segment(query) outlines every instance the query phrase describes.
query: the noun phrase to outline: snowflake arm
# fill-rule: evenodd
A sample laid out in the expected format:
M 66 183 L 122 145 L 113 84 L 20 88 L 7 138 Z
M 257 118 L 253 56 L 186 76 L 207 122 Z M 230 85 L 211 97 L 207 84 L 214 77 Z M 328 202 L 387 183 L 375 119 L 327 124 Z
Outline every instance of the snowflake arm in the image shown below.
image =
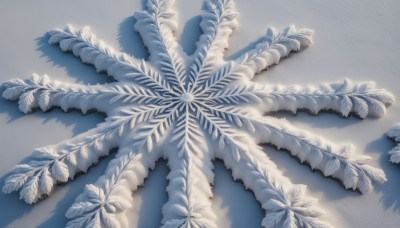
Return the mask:
M 137 20 L 135 28 L 141 35 L 145 44 L 148 48 L 150 53 L 150 60 L 162 70 L 169 86 L 173 87 L 180 92 L 185 91 L 185 76 L 185 64 L 182 55 L 182 51 L 175 39 L 173 32 L 176 28 L 175 15 L 175 11 L 171 9 L 175 0 L 149 0 L 147 4 L 147 11 L 136 12 L 134 16 Z
M 206 145 L 204 141 L 196 120 L 190 110 L 195 111 L 195 108 L 190 104 L 185 104 L 186 113 L 177 119 L 176 127 L 172 134 L 171 143 L 177 143 L 178 153 L 172 151 L 167 153 L 169 164 L 171 171 L 168 177 L 170 183 L 167 189 L 169 196 L 169 200 L 163 208 L 164 219 L 163 217 L 164 224 L 163 227 L 172 227 L 183 226 L 204 227 L 215 227 L 214 221 L 215 217 L 210 207 L 211 203 L 209 200 L 212 196 L 210 185 L 213 179 L 211 158 L 200 145 Z
M 132 205 L 126 200 L 131 198 L 131 191 L 136 190 L 139 186 L 143 184 L 144 180 L 147 176 L 149 169 L 154 167 L 156 161 L 160 157 L 160 153 L 152 153 L 151 156 L 136 152 L 131 151 L 128 147 L 123 147 L 118 153 L 117 157 L 111 161 L 104 175 L 98 179 L 94 185 L 87 185 L 83 193 L 77 197 L 74 204 L 70 207 L 66 213 L 66 217 L 71 219 L 67 225 L 67 228 L 90 227 L 123 227 L 120 221 L 116 219 L 116 215 L 122 212 Z
M 134 139 L 133 145 L 137 148 L 141 150 L 146 151 L 150 153 L 153 149 L 153 146 L 158 144 L 169 129 L 176 118 L 178 114 L 179 110 L 184 106 L 180 104 L 174 103 L 170 104 L 167 108 L 153 116 L 147 123 L 143 123 L 136 131 L 137 136 Z
M 331 110 L 341 114 L 342 116 L 346 117 L 353 113 L 363 119 L 369 115 L 371 116 L 380 117 L 384 115 L 386 111 L 386 105 L 391 105 L 394 101 L 394 96 L 390 93 L 383 89 L 377 89 L 374 82 L 363 82 L 355 85 L 348 79 L 343 82 L 325 84 L 318 86 L 274 86 L 262 87 L 252 84 L 243 86 L 229 87 L 223 90 L 216 91 L 208 96 L 205 102 L 213 104 L 222 104 L 235 106 L 252 103 L 261 104 L 263 111 L 270 112 L 289 110 L 295 113 L 299 110 L 306 110 L 314 114 L 318 114 L 321 110 Z
M 272 227 L 278 224 L 282 219 L 284 227 L 296 227 L 298 226 L 315 228 L 320 227 L 330 227 L 325 222 L 319 221 L 318 217 L 322 215 L 321 211 L 315 208 L 310 200 L 305 198 L 302 193 L 295 197 L 290 197 L 289 192 L 277 184 L 272 175 L 276 177 L 281 175 L 274 170 L 275 165 L 254 143 L 254 147 L 250 148 L 240 143 L 236 140 L 237 136 L 225 130 L 230 128 L 226 124 L 217 120 L 219 117 L 214 114 L 201 113 L 205 115 L 203 120 L 204 130 L 208 131 L 215 141 L 217 141 L 219 150 L 217 156 L 223 160 L 226 166 L 232 170 L 234 178 L 239 178 L 243 181 L 245 185 L 253 191 L 257 199 L 267 211 L 262 224 L 265 227 Z M 294 187 L 290 194 L 295 194 L 292 192 L 297 192 L 299 187 Z M 242 138 L 240 141 L 244 140 L 248 142 L 253 141 L 249 138 Z M 286 183 L 285 187 L 290 190 L 290 184 Z M 271 207 L 276 204 L 282 207 Z M 220 145 L 222 141 L 226 145 Z
M 388 152 L 390 156 L 390 162 L 398 164 L 399 162 L 400 164 L 400 124 L 396 124 L 387 132 L 387 136 L 396 142 L 397 144 L 395 147 Z
M 179 157 L 188 156 L 188 151 L 197 155 L 202 153 L 199 146 L 198 147 L 199 143 L 202 143 L 202 138 L 203 136 L 198 127 L 197 120 L 192 112 L 197 112 L 192 104 L 187 104 L 184 106 L 185 114 L 178 117 L 176 125 L 174 130 L 172 133 L 173 137 L 171 138 L 171 142 L 176 142 L 180 150 L 178 151 Z
M 263 91 L 267 93 L 259 95 L 265 95 L 264 99 L 266 112 L 276 111 L 289 110 L 295 113 L 299 110 L 305 109 L 315 114 L 323 110 L 331 110 L 339 113 L 346 118 L 349 114 L 354 113 L 358 116 L 363 119 L 368 116 L 381 117 L 386 113 L 386 105 L 391 105 L 394 101 L 394 96 L 390 93 L 383 89 L 377 89 L 374 82 L 365 82 L 357 84 L 353 84 L 349 79 L 342 82 L 322 85 L 317 87 L 310 86 L 306 87 L 300 86 L 278 86 L 271 88 L 267 88 Z
M 339 147 L 320 138 L 292 127 L 287 121 L 274 118 L 264 118 L 259 121 L 252 121 L 255 127 L 260 133 L 261 142 L 274 145 L 279 149 L 286 149 L 290 151 L 292 155 L 298 157 L 301 162 L 307 161 L 310 165 L 312 169 L 320 170 L 325 176 L 332 176 L 340 180 L 346 189 L 360 190 L 363 194 L 372 188 L 372 182 L 384 183 L 387 180 L 383 171 L 380 169 L 369 166 L 366 162 L 370 160 L 370 156 L 358 155 L 353 155 L 354 149 L 352 145 L 348 145 Z
M 240 63 L 238 66 L 237 71 L 243 73 L 247 75 L 251 78 L 256 74 L 274 64 L 278 64 L 281 58 L 286 57 L 293 51 L 298 51 L 302 48 L 312 45 L 312 35 L 313 31 L 308 29 L 304 29 L 296 30 L 295 25 L 290 25 L 281 32 L 276 31 L 273 27 L 267 29 L 267 32 L 263 39 L 260 43 L 256 45 L 255 49 L 249 51 L 243 54 L 243 56 L 233 61 Z
M 73 84 L 50 80 L 46 74 L 42 78 L 35 73 L 32 78 L 27 80 L 13 79 L 6 81 L 3 85 L 5 89 L 2 95 L 5 99 L 12 100 L 19 100 L 19 107 L 22 112 L 27 113 L 31 112 L 36 108 L 40 108 L 43 112 L 48 110 L 53 106 L 61 107 L 65 111 L 71 108 L 79 108 L 84 114 L 90 109 L 96 109 L 103 112 L 107 111 L 95 102 L 100 93 L 102 86 L 88 86 Z
M 111 76 L 112 76 L 117 80 L 124 80 L 124 75 L 128 72 L 135 71 L 134 63 L 138 61 L 124 53 L 117 53 L 112 47 L 108 46 L 102 41 L 97 40 L 95 36 L 90 33 L 90 28 L 87 26 L 81 29 L 76 29 L 68 24 L 64 30 L 58 29 L 54 29 L 49 32 L 49 44 L 58 44 L 63 52 L 71 51 L 76 57 L 80 57 L 83 63 L 93 64 L 98 72 L 105 71 Z
M 163 227 L 167 228 L 182 227 L 216 227 L 214 222 L 215 216 L 213 212 L 212 213 L 210 198 L 213 197 L 209 180 L 213 178 L 211 160 L 209 156 L 206 156 L 202 158 L 197 158 L 188 150 L 183 158 L 174 152 L 168 153 L 168 163 L 171 171 L 168 176 L 169 184 L 167 191 L 169 196 L 169 200 L 163 207 Z M 207 174 L 212 175 L 211 177 L 205 175 Z
M 221 152 L 218 156 L 222 158 L 226 166 L 231 169 L 235 179 L 239 179 L 243 181 L 246 187 L 252 190 L 258 200 L 266 211 L 266 215 L 262 222 L 263 227 L 274 227 L 282 222 L 283 227 L 309 227 L 313 228 L 330 227 L 328 224 L 318 219 L 324 213 L 314 206 L 315 200 L 304 196 L 304 187 L 293 185 L 289 183 L 278 185 L 277 180 L 282 178 L 281 174 L 274 171 L 275 165 L 258 147 L 247 151 L 240 152 L 240 160 L 236 160 L 229 151 Z M 291 197 L 301 191 L 296 197 Z
M 277 64 L 282 57 L 288 56 L 291 51 L 299 51 L 301 47 L 306 47 L 312 45 L 312 30 L 304 29 L 297 31 L 293 25 L 288 27 L 281 33 L 277 33 L 274 28 L 269 28 L 263 41 L 257 45 L 255 49 L 249 51 L 237 59 L 232 61 L 228 61 L 210 77 L 206 78 L 202 81 L 199 80 L 198 86 L 193 90 L 202 94 L 212 93 L 221 89 L 241 78 L 253 78 L 253 76 L 269 66 L 273 64 Z
M 131 84 L 127 85 L 119 83 L 114 83 L 106 85 L 83 85 L 66 83 L 49 79 L 48 75 L 41 77 L 35 74 L 32 79 L 27 80 L 13 79 L 4 83 L 5 90 L 3 93 L 3 97 L 9 100 L 14 100 L 19 99 L 19 106 L 21 111 L 25 113 L 32 112 L 35 108 L 39 108 L 43 111 L 47 111 L 53 107 L 60 107 L 65 111 L 74 108 L 81 110 L 85 115 L 88 110 L 95 109 L 101 112 L 109 113 L 109 105 L 114 106 L 131 104 L 150 105 L 162 105 L 169 101 L 173 100 L 173 98 L 164 96 L 158 93 L 141 87 L 137 87 Z
M 35 203 L 45 195 L 49 195 L 56 184 L 66 182 L 74 177 L 77 172 L 86 172 L 89 167 L 97 162 L 100 157 L 107 155 L 110 149 L 118 145 L 119 140 L 125 131 L 125 126 L 130 121 L 126 121 L 127 123 L 121 125 L 104 123 L 89 131 L 68 140 L 62 142 L 58 144 L 35 149 L 28 162 L 24 164 L 16 165 L 13 169 L 10 176 L 7 177 L 3 188 L 3 192 L 8 193 L 20 190 L 20 198 L 25 200 L 29 204 Z
M 311 165 L 312 169 L 318 169 L 326 176 L 332 176 L 339 179 L 344 185 L 346 189 L 350 188 L 354 190 L 358 189 L 363 193 L 367 192 L 371 187 L 372 181 L 382 183 L 387 180 L 382 170 L 370 166 L 365 163 L 371 159 L 367 156 L 352 156 L 353 148 L 350 144 L 340 148 L 317 137 L 297 129 L 292 126 L 285 120 L 269 117 L 257 117 L 248 112 L 239 111 L 232 108 L 213 107 L 212 113 L 222 119 L 227 119 L 233 124 L 242 129 L 246 129 L 250 134 L 261 133 L 258 136 L 260 143 L 268 143 L 273 145 L 280 149 L 286 149 L 290 151 L 292 155 L 298 157 L 301 162 L 307 161 Z
M 331 228 L 332 226 L 325 222 L 319 220 L 318 217 L 324 214 L 324 212 L 315 206 L 316 200 L 314 199 L 306 198 L 305 193 L 306 187 L 302 185 L 298 186 L 295 186 L 291 191 L 286 194 L 284 199 L 281 201 L 274 199 L 269 200 L 268 202 L 262 205 L 267 212 L 265 219 L 263 221 L 263 225 L 267 227 L 274 227 L 282 221 L 284 227 L 290 227 L 295 228 L 299 227 L 322 228 Z
M 261 88 L 257 87 L 253 84 L 249 84 L 245 83 L 247 84 L 243 86 L 231 86 L 221 90 L 211 93 L 207 96 L 203 96 L 198 99 L 208 104 L 214 105 L 218 105 L 237 106 L 245 104 L 259 104 L 263 102 L 263 97 L 264 99 L 267 95 Z
M 63 30 L 59 29 L 55 29 L 49 32 L 49 44 L 59 44 L 60 48 L 65 52 L 70 51 L 77 57 L 80 57 L 83 62 L 94 65 L 98 72 L 105 71 L 111 76 L 112 76 L 119 81 L 133 81 L 142 86 L 151 89 L 156 92 L 170 94 L 176 94 L 170 88 L 168 84 L 152 66 L 143 60 L 140 61 L 124 53 L 119 53 L 102 42 L 97 40 L 94 35 L 91 34 L 88 27 L 78 30 L 74 29 L 70 24 Z
M 225 120 L 220 118 L 216 116 L 213 110 L 208 110 L 201 107 L 201 105 L 196 104 L 198 111 L 196 117 L 204 130 L 211 136 L 212 140 L 218 140 L 218 144 L 219 150 L 223 150 L 227 146 L 233 145 L 231 153 L 232 153 L 236 159 L 240 159 L 239 150 L 244 148 L 244 145 L 238 143 L 240 139 L 244 136 L 235 132 L 226 122 Z
M 169 107 L 151 106 L 149 107 L 145 106 L 140 108 L 133 108 L 125 110 L 110 118 L 107 118 L 105 123 L 100 124 L 96 128 L 58 144 L 36 149 L 30 158 L 28 163 L 15 166 L 11 175 L 7 178 L 2 192 L 9 193 L 21 189 L 20 196 L 28 203 L 36 203 L 43 195 L 49 195 L 56 184 L 66 182 L 74 177 L 77 172 L 86 172 L 89 167 L 97 162 L 100 157 L 107 155 L 110 149 L 117 146 L 125 136 L 126 132 L 132 130 L 143 121 L 147 121 L 160 113 L 163 113 Z
M 166 102 L 166 99 L 157 93 L 141 88 L 137 88 L 133 86 L 121 85 L 115 83 L 107 85 L 83 85 L 66 83 L 49 79 L 47 75 L 42 76 L 34 75 L 32 79 L 27 80 L 13 79 L 4 83 L 5 89 L 3 93 L 3 97 L 9 100 L 15 100 L 19 99 L 19 107 L 22 112 L 27 113 L 32 111 L 36 108 L 39 108 L 43 111 L 47 111 L 54 107 L 60 107 L 65 111 L 74 108 L 81 110 L 85 115 L 88 110 L 94 109 L 101 112 L 108 112 L 109 108 L 107 106 L 117 104 L 121 105 L 126 104 L 150 104 L 152 103 L 161 105 Z
M 223 51 L 228 47 L 228 39 L 231 34 L 237 25 L 236 18 L 237 14 L 234 9 L 234 2 L 231 0 L 206 0 L 206 12 L 202 16 L 202 21 L 200 25 L 203 32 L 197 44 L 197 49 L 193 55 L 194 59 L 194 63 L 191 68 L 189 78 L 189 80 L 192 85 L 190 89 L 195 88 L 197 85 L 198 81 L 204 81 L 216 66 L 223 63 Z

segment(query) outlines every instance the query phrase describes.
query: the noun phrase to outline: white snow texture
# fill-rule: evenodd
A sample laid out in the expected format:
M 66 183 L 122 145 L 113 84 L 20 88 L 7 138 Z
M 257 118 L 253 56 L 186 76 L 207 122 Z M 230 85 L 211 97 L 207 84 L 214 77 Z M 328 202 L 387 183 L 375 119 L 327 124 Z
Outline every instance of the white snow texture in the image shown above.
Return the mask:
M 289 26 L 280 33 L 271 27 L 255 48 L 232 60 L 224 60 L 224 51 L 228 46 L 228 39 L 237 24 L 233 0 L 207 0 L 201 23 L 202 34 L 193 55 L 188 56 L 177 42 L 174 36 L 176 25 L 173 0 L 148 0 L 147 9 L 136 13 L 135 29 L 140 33 L 150 53 L 149 61 L 135 59 L 129 55 L 115 51 L 91 34 L 88 27 L 78 30 L 69 25 L 64 30 L 56 29 L 49 32 L 49 43 L 58 45 L 64 52 L 71 52 L 85 63 L 93 65 L 98 72 L 105 72 L 117 81 L 101 85 L 86 85 L 70 84 L 35 75 L 29 80 L 14 79 L 3 83 L 3 97 L 9 100 L 19 100 L 19 109 L 25 113 L 37 110 L 47 111 L 54 107 L 59 107 L 65 111 L 75 108 L 85 113 L 89 110 L 103 112 L 108 116 L 105 121 L 92 130 L 60 143 L 36 149 L 27 163 L 16 165 L 6 180 L 3 189 L 5 193 L 20 191 L 20 198 L 31 204 L 50 194 L 56 185 L 73 179 L 77 173 L 85 172 L 112 148 L 119 147 L 118 153 L 108 166 L 106 173 L 94 184 L 87 185 L 84 191 L 65 214 L 70 220 L 66 227 L 114 227 L 127 226 L 116 216 L 130 206 L 131 192 L 140 186 L 159 158 L 166 158 L 170 169 L 168 190 L 169 199 L 163 208 L 163 227 L 215 227 L 215 216 L 210 208 L 211 186 L 214 178 L 212 161 L 216 158 L 222 159 L 226 166 L 232 170 L 234 178 L 242 180 L 246 187 L 252 191 L 267 213 L 261 224 L 265 227 L 331 227 L 319 218 L 323 213 L 307 195 L 305 187 L 292 184 L 257 144 L 265 143 L 287 150 L 301 161 L 320 171 L 326 176 L 331 176 L 341 181 L 346 189 L 358 190 L 363 193 L 369 190 L 373 182 L 383 183 L 386 179 L 383 171 L 367 164 L 369 157 L 352 155 L 354 148 L 350 145 L 336 146 L 323 139 L 293 127 L 286 120 L 264 115 L 278 111 L 287 110 L 295 113 L 300 109 L 316 114 L 324 110 L 335 111 L 344 117 L 354 114 L 363 119 L 369 115 L 379 117 L 385 114 L 386 106 L 394 102 L 394 97 L 387 91 L 376 88 L 373 82 L 354 84 L 349 80 L 316 86 L 261 86 L 252 81 L 253 76 L 294 52 L 312 45 L 312 31 L 307 29 L 296 30 L 294 26 Z M 389 136 L 399 139 L 400 131 L 392 131 Z M 392 161 L 400 162 L 398 151 L 392 155 Z

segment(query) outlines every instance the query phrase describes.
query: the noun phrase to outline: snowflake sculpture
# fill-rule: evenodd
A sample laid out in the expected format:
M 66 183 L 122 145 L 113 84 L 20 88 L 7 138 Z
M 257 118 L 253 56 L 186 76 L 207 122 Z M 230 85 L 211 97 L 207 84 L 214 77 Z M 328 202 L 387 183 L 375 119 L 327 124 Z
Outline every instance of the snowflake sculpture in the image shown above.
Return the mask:
M 233 0 L 206 0 L 206 11 L 202 16 L 201 28 L 203 32 L 193 56 L 187 56 L 175 40 L 173 33 L 176 28 L 175 13 L 172 9 L 173 0 L 148 0 L 148 10 L 135 13 L 137 21 L 135 28 L 139 31 L 150 53 L 149 62 L 137 60 L 126 54 L 118 53 L 90 34 L 88 28 L 77 30 L 70 26 L 63 30 L 55 29 L 49 33 L 49 44 L 58 44 L 63 51 L 70 51 L 85 63 L 92 64 L 99 72 L 104 71 L 118 81 L 102 85 L 79 85 L 50 80 L 47 76 L 40 77 L 36 75 L 30 80 L 13 79 L 4 83 L 3 97 L 10 100 L 19 100 L 20 111 L 27 113 L 37 108 L 46 111 L 53 107 L 60 107 L 66 111 L 72 108 L 80 109 L 83 113 L 93 109 L 107 114 L 108 118 L 94 129 L 58 144 L 36 149 L 26 164 L 17 165 L 5 182 L 3 189 L 5 193 L 20 190 L 20 197 L 31 204 L 50 194 L 56 184 L 71 181 L 78 172 L 85 172 L 112 148 L 119 147 L 118 155 L 109 165 L 105 174 L 94 184 L 88 185 L 66 214 L 70 221 L 66 227 L 117 227 L 124 224 L 124 220 L 116 215 L 130 206 L 128 202 L 132 191 L 142 184 L 150 168 L 162 157 L 168 160 L 170 170 L 168 191 L 169 200 L 163 208 L 163 227 L 215 227 L 215 217 L 210 207 L 211 185 L 213 181 L 212 159 L 221 158 L 227 167 L 232 169 L 235 179 L 241 179 L 247 188 L 251 189 L 266 211 L 266 216 L 262 223 L 266 228 L 281 224 L 285 227 L 329 227 L 318 218 L 322 213 L 305 194 L 304 186 L 294 186 L 279 170 L 258 145 L 264 142 L 289 151 L 303 162 L 307 162 L 311 167 L 342 181 L 345 188 L 367 192 L 373 181 L 382 182 L 386 180 L 383 172 L 366 164 L 367 156 L 352 156 L 352 146 L 337 147 L 325 141 L 293 127 L 285 120 L 264 116 L 263 113 L 285 110 L 296 111 L 303 108 L 315 114 L 322 110 L 333 110 L 345 117 L 353 113 L 364 119 L 367 115 L 380 116 L 385 113 L 385 105 L 394 102 L 393 96 L 384 90 L 376 89 L 372 82 L 354 85 L 348 81 L 315 87 L 289 86 L 262 86 L 250 81 L 255 74 L 278 62 L 282 58 L 311 44 L 312 31 L 306 29 L 296 30 L 292 25 L 280 33 L 271 28 L 257 46 L 237 59 L 227 61 L 223 59 L 223 50 L 227 48 L 229 37 L 236 24 Z

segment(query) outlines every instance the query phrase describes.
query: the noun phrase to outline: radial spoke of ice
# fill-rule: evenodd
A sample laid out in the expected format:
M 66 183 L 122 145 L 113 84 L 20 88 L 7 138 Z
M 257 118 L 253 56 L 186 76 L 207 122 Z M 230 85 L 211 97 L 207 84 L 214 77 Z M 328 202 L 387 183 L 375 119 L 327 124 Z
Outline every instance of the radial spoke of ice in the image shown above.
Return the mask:
M 27 163 L 15 166 L 10 175 L 6 180 L 2 191 L 8 193 L 21 189 L 21 198 L 24 198 L 27 203 L 36 203 L 42 196 L 50 194 L 54 186 L 58 183 L 62 183 L 72 179 L 77 172 L 86 172 L 89 167 L 98 161 L 99 158 L 108 154 L 110 149 L 118 146 L 125 134 L 133 129 L 143 122 L 149 121 L 154 117 L 169 110 L 170 106 L 145 106 L 138 108 L 131 108 L 116 114 L 112 117 L 106 119 L 106 122 L 99 125 L 94 129 L 58 144 L 36 149 Z
M 331 176 L 340 180 L 346 189 L 360 190 L 363 194 L 372 188 L 372 182 L 384 183 L 386 179 L 384 172 L 380 169 L 372 167 L 366 163 L 372 158 L 364 155 L 355 155 L 353 145 L 338 146 L 323 139 L 293 127 L 287 121 L 274 118 L 269 118 L 265 117 L 258 122 L 253 120 L 254 127 L 260 132 L 259 136 L 262 143 L 268 143 L 273 145 L 280 149 L 284 149 L 289 150 L 292 155 L 298 157 L 302 163 L 305 161 L 314 169 L 320 170 L 326 176 Z
M 218 156 L 223 160 L 225 165 L 232 170 L 234 178 L 242 180 L 246 187 L 252 190 L 258 200 L 266 211 L 266 215 L 262 222 L 263 227 L 274 227 L 280 224 L 286 228 L 302 227 L 319 228 L 327 228 L 331 226 L 325 222 L 321 221 L 319 217 L 325 213 L 315 206 L 316 200 L 305 196 L 305 186 L 301 185 L 293 185 L 280 173 L 276 172 L 277 169 L 274 163 L 257 147 L 246 151 L 240 151 L 240 160 L 236 160 L 229 150 L 221 151 Z M 282 178 L 286 180 L 285 185 L 277 182 L 282 182 Z
M 75 30 L 70 24 L 64 29 L 66 30 L 56 29 L 49 32 L 49 44 L 59 44 L 60 48 L 65 52 L 70 51 L 76 56 L 81 58 L 84 63 L 93 64 L 98 72 L 105 71 L 119 81 L 132 81 L 140 85 L 151 89 L 156 92 L 170 94 L 174 93 L 166 82 L 154 68 L 143 60 L 140 61 L 133 58 L 124 53 L 118 53 L 101 41 L 97 40 L 94 35 L 90 34 L 89 27 L 85 27 L 79 30 Z
M 266 93 L 261 86 L 257 86 L 253 83 L 247 83 L 246 81 L 245 85 L 233 86 L 229 86 L 223 89 L 211 93 L 209 92 L 200 96 L 199 96 L 198 100 L 213 105 L 237 106 L 245 104 L 259 104 L 263 102 L 262 98 L 264 98 Z
M 237 24 L 236 18 L 237 14 L 234 9 L 234 2 L 231 0 L 206 0 L 206 9 L 202 16 L 202 21 L 200 25 L 203 32 L 197 44 L 197 49 L 193 55 L 194 59 L 194 63 L 191 68 L 189 75 L 190 90 L 196 87 L 198 80 L 202 81 L 209 76 L 216 66 L 223 64 L 223 52 L 227 49 L 229 37 L 234 29 L 236 28 Z
M 185 156 L 181 157 L 176 151 L 168 151 L 167 154 L 169 168 L 171 170 L 168 176 L 169 184 L 167 188 L 169 199 L 163 208 L 163 227 L 167 228 L 184 227 L 216 227 L 214 222 L 215 216 L 211 208 L 211 201 L 212 193 L 210 183 L 213 179 L 211 158 L 206 155 L 201 157 L 195 154 L 191 151 L 186 151 Z
M 77 172 L 86 172 L 89 167 L 97 162 L 100 157 L 108 155 L 110 149 L 118 146 L 121 139 L 130 127 L 132 118 L 130 115 L 116 119 L 109 119 L 104 123 L 100 124 L 95 128 L 66 141 L 57 144 L 35 149 L 33 153 L 25 164 L 20 164 L 15 166 L 6 180 L 3 188 L 3 192 L 8 193 L 21 189 L 20 194 L 20 198 L 31 204 L 36 202 L 42 197 L 50 194 L 56 184 L 66 182 L 74 177 Z
M 35 74 L 32 79 L 26 80 L 14 79 L 6 82 L 2 85 L 6 88 L 3 93 L 3 97 L 9 100 L 15 100 L 19 99 L 19 107 L 22 112 L 27 113 L 33 111 L 36 107 L 46 112 L 53 107 L 61 107 L 65 112 L 75 107 L 85 113 L 89 110 L 94 109 L 101 112 L 109 112 L 109 105 L 122 105 L 131 104 L 148 105 L 152 104 L 157 105 L 164 105 L 166 102 L 171 101 L 172 97 L 165 97 L 155 92 L 131 85 L 125 85 L 118 83 L 114 83 L 107 85 L 83 85 L 66 83 L 49 79 L 47 75 L 41 77 Z
M 117 215 L 132 206 L 130 202 L 132 197 L 132 192 L 142 185 L 148 174 L 148 170 L 154 167 L 155 163 L 159 158 L 161 154 L 157 153 L 146 154 L 132 151 L 128 148 L 124 147 L 118 153 L 117 157 L 111 161 L 107 168 L 105 175 L 99 178 L 95 184 L 90 184 L 86 186 L 84 192 L 78 196 L 74 204 L 70 207 L 66 213 L 66 217 L 72 220 L 67 225 L 68 228 L 86 227 L 124 227 L 128 224 L 124 221 L 116 218 Z
M 316 86 L 273 86 L 263 87 L 252 85 L 233 87 L 218 91 L 203 97 L 206 97 L 205 102 L 222 105 L 234 105 L 234 106 L 252 103 L 260 103 L 264 111 L 269 112 L 289 110 L 295 113 L 299 110 L 306 110 L 314 114 L 318 114 L 322 110 L 331 110 L 337 112 L 346 117 L 353 113 L 363 119 L 369 116 L 380 117 L 384 115 L 386 111 L 386 105 L 392 104 L 395 100 L 393 95 L 384 89 L 377 89 L 374 82 L 365 82 L 354 84 L 349 80 L 341 82 Z
M 93 64 L 98 72 L 105 71 L 111 76 L 112 76 L 117 80 L 124 80 L 124 76 L 129 72 L 134 72 L 140 70 L 136 67 L 140 62 L 132 57 L 124 53 L 120 53 L 116 51 L 111 47 L 107 45 L 102 41 L 97 39 L 94 35 L 90 33 L 90 28 L 87 26 L 81 29 L 75 29 L 72 25 L 68 25 L 64 30 L 60 29 L 54 29 L 49 32 L 49 38 L 48 42 L 51 44 L 57 44 L 60 46 L 61 50 L 66 52 L 71 51 L 76 57 L 80 57 L 83 63 Z
M 257 44 L 255 48 L 245 53 L 240 57 L 233 61 L 241 63 L 243 64 L 239 64 L 237 71 L 247 75 L 251 78 L 256 74 L 260 72 L 270 66 L 274 64 L 278 64 L 281 58 L 287 57 L 290 53 L 294 51 L 298 51 L 302 48 L 312 45 L 312 35 L 313 31 L 308 29 L 304 29 L 296 30 L 295 25 L 290 25 L 281 32 L 276 31 L 276 29 L 272 28 L 268 28 L 266 35 L 263 37 L 261 42 Z
M 370 166 L 366 163 L 370 160 L 370 157 L 362 155 L 353 155 L 354 150 L 351 145 L 347 145 L 339 147 L 320 138 L 312 135 L 304 131 L 299 130 L 290 125 L 287 121 L 271 117 L 260 117 L 230 108 L 218 107 L 214 107 L 210 112 L 221 119 L 226 119 L 231 123 L 242 129 L 246 129 L 251 134 L 259 133 L 256 137 L 260 143 L 267 143 L 275 146 L 279 149 L 285 149 L 290 151 L 292 155 L 298 157 L 302 163 L 305 161 L 314 169 L 320 170 L 326 176 L 332 176 L 340 180 L 347 189 L 359 190 L 364 193 L 371 189 L 372 181 L 382 183 L 386 181 L 385 173 L 381 170 Z
M 193 104 L 184 104 L 185 113 L 177 118 L 175 128 L 172 134 L 171 142 L 177 142 L 178 153 L 179 157 L 186 156 L 189 151 L 195 155 L 199 155 L 202 153 L 200 149 L 200 145 L 204 144 L 202 132 L 200 131 L 195 114 L 196 110 Z
M 289 110 L 295 113 L 299 110 L 305 109 L 314 114 L 316 114 L 323 110 L 331 110 L 337 112 L 346 117 L 353 113 L 364 120 L 367 116 L 382 117 L 386 112 L 386 105 L 391 105 L 395 99 L 393 95 L 384 89 L 377 89 L 374 82 L 365 82 L 354 84 L 348 79 L 343 82 L 341 82 L 316 86 L 276 86 L 264 89 L 265 92 L 263 100 L 266 111 L 274 111 Z
M 144 151 L 148 151 L 148 152 L 152 151 L 154 145 L 157 145 L 165 134 L 170 128 L 173 122 L 179 115 L 179 113 L 184 106 L 183 104 L 178 104 L 178 102 L 170 104 L 166 110 L 155 115 L 148 121 L 140 125 L 140 127 L 135 131 L 136 133 L 133 145 L 137 148 Z
M 223 122 L 219 117 L 213 114 L 201 111 L 203 117 L 200 117 L 200 121 L 205 129 L 218 145 L 218 150 L 217 157 L 222 158 L 226 166 L 232 170 L 235 179 L 240 179 L 244 182 L 245 186 L 253 191 L 257 199 L 263 206 L 266 211 L 266 216 L 261 224 L 265 227 L 272 227 L 282 222 L 283 227 L 310 227 L 315 228 L 326 227 L 330 227 L 327 223 L 320 221 L 318 217 L 322 215 L 322 211 L 315 207 L 313 201 L 305 196 L 305 188 L 302 186 L 294 186 L 289 181 L 280 174 L 275 165 L 260 149 L 255 143 L 251 146 L 246 146 L 251 144 L 245 144 L 242 142 L 252 142 L 251 138 L 242 135 L 240 140 L 237 140 L 238 134 L 227 130 L 230 129 L 228 124 Z M 278 184 L 277 180 L 285 179 L 286 184 L 282 185 Z
M 279 33 L 273 28 L 269 28 L 263 41 L 256 46 L 256 48 L 247 52 L 237 59 L 232 61 L 228 61 L 217 71 L 208 78 L 198 83 L 198 87 L 193 90 L 203 94 L 207 92 L 214 92 L 219 90 L 232 83 L 240 78 L 253 78 L 253 76 L 269 66 L 278 63 L 281 58 L 288 56 L 291 51 L 299 51 L 302 47 L 306 47 L 312 44 L 312 38 L 311 40 L 312 31 L 307 29 L 296 30 L 293 25 L 286 28 L 283 32 Z
M 135 28 L 141 35 L 145 44 L 149 50 L 150 54 L 150 61 L 152 61 L 154 65 L 158 66 L 162 72 L 163 72 L 168 84 L 176 90 L 181 92 L 185 91 L 186 75 L 186 69 L 182 50 L 175 38 L 173 33 L 176 29 L 176 19 L 175 12 L 172 8 L 174 0 L 149 0 L 147 3 L 147 10 L 136 12 L 134 16 L 137 20 Z

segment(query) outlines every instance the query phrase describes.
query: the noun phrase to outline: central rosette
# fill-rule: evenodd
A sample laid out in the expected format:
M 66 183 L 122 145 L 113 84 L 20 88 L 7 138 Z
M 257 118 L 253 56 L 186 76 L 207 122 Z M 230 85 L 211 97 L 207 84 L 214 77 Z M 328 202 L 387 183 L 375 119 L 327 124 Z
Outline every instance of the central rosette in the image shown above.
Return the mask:
M 186 93 L 182 94 L 180 98 L 181 100 L 182 101 L 186 103 L 192 103 L 190 102 L 194 101 L 195 98 L 193 94 L 189 93 Z

